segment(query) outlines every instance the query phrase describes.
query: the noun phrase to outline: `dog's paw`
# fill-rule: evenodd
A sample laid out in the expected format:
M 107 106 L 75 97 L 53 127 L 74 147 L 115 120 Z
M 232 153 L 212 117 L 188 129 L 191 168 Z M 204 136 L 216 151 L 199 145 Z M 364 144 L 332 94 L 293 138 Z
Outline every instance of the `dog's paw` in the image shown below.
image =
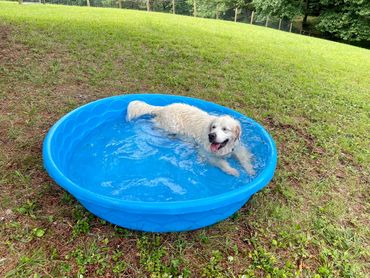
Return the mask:
M 248 175 L 253 176 L 256 174 L 255 170 L 254 170 L 252 165 L 248 163 L 249 164 L 243 164 L 243 167 L 248 174 Z
M 233 168 L 231 168 L 227 170 L 227 173 L 236 177 L 239 177 L 240 176 L 239 171 Z
M 256 173 L 254 169 L 253 168 L 250 168 L 246 169 L 248 174 L 251 176 L 255 176 Z

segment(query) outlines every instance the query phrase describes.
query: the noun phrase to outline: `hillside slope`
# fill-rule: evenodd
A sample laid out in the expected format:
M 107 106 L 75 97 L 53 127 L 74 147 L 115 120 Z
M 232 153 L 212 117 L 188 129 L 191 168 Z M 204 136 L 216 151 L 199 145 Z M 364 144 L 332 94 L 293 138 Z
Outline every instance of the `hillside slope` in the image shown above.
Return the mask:
M 0 264 L 0 272 L 28 276 L 35 272 L 58 276 L 64 273 L 85 273 L 89 276 L 117 273 L 136 275 L 167 273 L 174 275 L 190 272 L 192 276 L 241 274 L 256 275 L 294 275 L 298 273 L 308 276 L 366 276 L 369 223 L 366 211 L 368 207 L 369 156 L 370 50 L 246 24 L 139 11 L 46 5 L 22 5 L 0 1 L 0 133 L 2 140 L 0 146 L 1 208 L 6 216 L 0 234 L 9 243 L 0 245 L 0 258 L 7 258 L 7 264 Z M 118 229 L 103 223 L 86 212 L 67 194 L 55 186 L 42 169 L 40 147 L 47 129 L 66 112 L 88 101 L 116 94 L 150 92 L 187 95 L 213 101 L 237 110 L 261 122 L 276 140 L 279 153 L 279 165 L 274 179 L 270 186 L 257 195 L 233 218 L 207 229 L 184 234 L 150 235 Z M 46 235 L 35 236 L 36 229 L 43 229 Z M 97 253 L 107 264 L 96 259 Z

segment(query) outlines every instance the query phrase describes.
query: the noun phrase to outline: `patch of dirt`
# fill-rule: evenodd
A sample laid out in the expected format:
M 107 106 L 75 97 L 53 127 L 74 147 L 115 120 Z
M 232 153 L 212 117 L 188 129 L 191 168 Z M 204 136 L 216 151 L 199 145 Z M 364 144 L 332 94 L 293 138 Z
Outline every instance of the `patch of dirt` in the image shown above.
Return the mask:
M 11 26 L 3 24 L 0 24 L 0 64 L 9 63 L 16 61 L 19 58 L 21 51 L 25 50 L 23 46 L 19 44 L 15 44 L 12 42 L 11 35 L 12 30 Z
M 308 134 L 303 130 L 290 124 L 284 124 L 280 122 L 274 118 L 271 115 L 267 117 L 264 120 L 270 128 L 274 129 L 287 130 L 292 130 L 304 140 L 308 149 L 310 153 L 315 153 L 321 155 L 325 153 L 325 151 L 323 148 L 316 146 L 315 139 L 312 135 Z

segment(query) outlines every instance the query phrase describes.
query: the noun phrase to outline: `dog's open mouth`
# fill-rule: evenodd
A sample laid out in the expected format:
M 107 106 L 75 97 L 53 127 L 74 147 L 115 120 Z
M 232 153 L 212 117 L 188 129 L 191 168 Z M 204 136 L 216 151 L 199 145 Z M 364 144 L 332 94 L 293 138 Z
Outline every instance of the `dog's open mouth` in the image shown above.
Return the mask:
M 226 139 L 225 141 L 221 143 L 217 143 L 213 142 L 210 147 L 210 148 L 212 152 L 216 152 L 222 148 L 228 143 L 229 139 Z

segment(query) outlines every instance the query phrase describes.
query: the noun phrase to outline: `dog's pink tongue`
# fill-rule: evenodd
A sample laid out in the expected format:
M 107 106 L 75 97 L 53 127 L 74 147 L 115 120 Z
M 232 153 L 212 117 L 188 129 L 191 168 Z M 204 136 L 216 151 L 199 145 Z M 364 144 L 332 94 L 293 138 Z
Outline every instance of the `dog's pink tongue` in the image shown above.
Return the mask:
M 213 152 L 217 152 L 219 148 L 220 144 L 214 143 L 212 143 L 210 149 L 211 147 L 211 151 Z

